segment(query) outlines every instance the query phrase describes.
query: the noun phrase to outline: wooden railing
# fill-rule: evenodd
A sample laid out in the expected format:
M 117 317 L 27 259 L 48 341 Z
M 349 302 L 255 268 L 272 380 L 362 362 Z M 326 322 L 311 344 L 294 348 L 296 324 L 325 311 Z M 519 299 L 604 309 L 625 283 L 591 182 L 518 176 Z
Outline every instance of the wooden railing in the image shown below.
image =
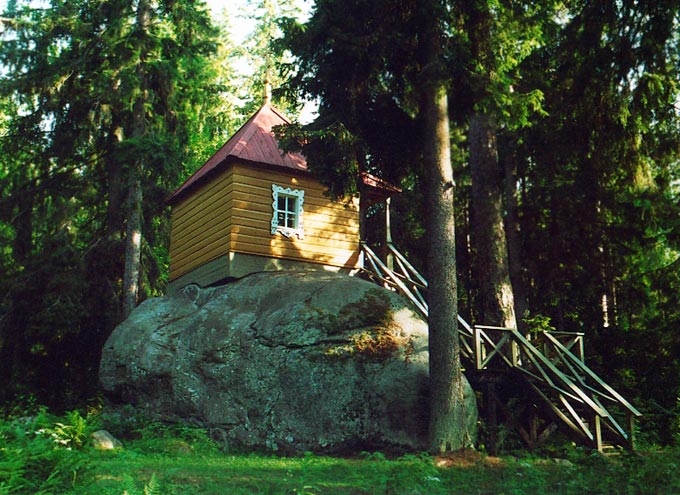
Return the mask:
M 361 243 L 363 266 L 363 271 L 371 278 L 385 287 L 399 292 L 410 300 L 422 315 L 427 319 L 428 309 L 426 299 L 427 281 L 391 243 L 387 244 L 388 253 L 394 257 L 394 268 L 389 268 L 366 243 Z M 474 359 L 474 332 L 472 327 L 458 314 L 460 342 L 463 355 L 470 360 Z
M 531 334 L 529 339 L 533 345 L 540 349 L 546 357 L 552 360 L 559 358 L 559 353 L 556 353 L 554 341 L 557 340 L 561 345 L 580 359 L 585 362 L 585 351 L 584 347 L 585 341 L 583 332 L 563 332 L 551 330 L 552 331 L 543 331 Z
M 494 369 L 514 369 L 522 375 L 533 391 L 561 421 L 599 450 L 603 449 L 603 426 L 614 443 L 632 448 L 634 440 L 634 419 L 641 413 L 605 382 L 584 363 L 584 333 L 540 332 L 527 337 L 513 328 L 471 325 L 458 315 L 461 353 L 479 371 Z M 392 258 L 391 268 L 366 245 L 362 244 L 363 271 L 377 283 L 404 294 L 427 319 L 428 311 L 426 296 L 427 281 L 392 244 L 387 243 L 388 253 Z M 617 409 L 618 417 L 611 412 L 612 407 Z
M 515 329 L 483 326 L 474 326 L 474 332 L 476 365 L 478 370 L 511 367 L 522 373 L 536 394 L 543 399 L 560 419 L 574 431 L 590 441 L 601 451 L 603 443 L 603 426 L 607 429 L 608 436 L 624 446 L 633 447 L 633 419 L 640 415 L 639 411 L 587 366 L 582 355 L 577 355 L 550 332 L 543 332 L 540 336 L 541 347 L 537 346 Z M 576 335 L 566 341 L 579 352 L 583 347 L 575 345 L 582 340 L 582 336 Z M 618 417 L 609 410 L 616 407 L 624 417 Z M 558 337 L 565 338 L 564 332 Z
M 427 287 L 427 281 L 406 259 L 403 255 L 396 250 L 391 244 L 388 244 L 389 253 L 394 257 L 398 269 L 390 268 L 373 251 L 367 244 L 362 243 L 361 246 L 364 268 L 371 276 L 387 288 L 392 288 L 397 290 L 407 297 L 416 307 L 422 314 L 427 315 L 427 305 L 424 292 Z

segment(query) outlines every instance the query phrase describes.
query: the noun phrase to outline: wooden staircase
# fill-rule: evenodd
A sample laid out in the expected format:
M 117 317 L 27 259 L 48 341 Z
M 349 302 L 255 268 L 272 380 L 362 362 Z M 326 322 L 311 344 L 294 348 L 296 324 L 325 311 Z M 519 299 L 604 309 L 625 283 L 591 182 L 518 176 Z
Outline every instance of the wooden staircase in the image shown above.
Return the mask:
M 530 448 L 538 445 L 559 425 L 564 426 L 583 441 L 599 451 L 615 447 L 634 448 L 634 420 L 642 414 L 586 365 L 584 359 L 584 335 L 580 333 L 558 332 L 542 332 L 526 336 L 512 328 L 470 325 L 459 314 L 458 325 L 462 358 L 466 365 L 466 374 L 470 372 L 489 384 L 509 381 L 519 384 L 523 389 L 526 413 L 514 425 Z M 426 319 L 428 314 L 426 298 L 427 281 L 389 241 L 386 262 L 378 256 L 363 242 L 361 248 L 362 273 L 371 280 L 406 296 Z M 493 398 L 492 410 L 508 408 L 503 401 Z

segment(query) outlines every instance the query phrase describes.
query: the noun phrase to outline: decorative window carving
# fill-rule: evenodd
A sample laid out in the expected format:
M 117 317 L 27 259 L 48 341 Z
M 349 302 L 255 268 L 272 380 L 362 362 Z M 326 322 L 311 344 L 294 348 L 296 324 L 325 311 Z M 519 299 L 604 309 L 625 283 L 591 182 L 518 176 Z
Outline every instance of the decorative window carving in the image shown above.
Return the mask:
M 304 191 L 287 188 L 272 184 L 273 212 L 271 223 L 271 234 L 275 234 L 279 233 L 287 237 L 297 236 L 300 240 L 304 238 L 303 222 L 302 220 L 304 197 Z

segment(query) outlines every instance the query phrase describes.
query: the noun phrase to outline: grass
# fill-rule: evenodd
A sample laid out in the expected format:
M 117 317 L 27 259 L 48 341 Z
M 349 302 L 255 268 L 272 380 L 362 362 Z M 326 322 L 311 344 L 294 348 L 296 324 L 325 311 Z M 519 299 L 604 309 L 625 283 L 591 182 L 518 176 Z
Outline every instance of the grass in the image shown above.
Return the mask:
M 680 481 L 676 463 L 661 462 L 661 470 L 655 467 L 664 454 L 657 454 L 651 458 L 621 457 L 614 459 L 592 459 L 584 455 L 581 462 L 571 465 L 538 458 L 511 458 L 493 459 L 478 455 L 472 460 L 444 459 L 425 456 L 406 456 L 390 460 L 374 454 L 351 459 L 314 456 L 298 458 L 284 458 L 261 455 L 190 454 L 135 454 L 117 452 L 95 460 L 89 473 L 73 493 L 99 494 L 106 493 L 123 493 L 121 486 L 132 481 L 139 493 L 143 493 L 143 485 L 154 479 L 161 493 L 174 494 L 389 494 L 473 494 L 477 495 L 528 494 L 680 494 Z
M 169 494 L 204 495 L 288 494 L 391 495 L 443 494 L 480 495 L 576 494 L 667 495 L 680 493 L 680 449 L 651 450 L 609 457 L 568 446 L 544 456 L 521 453 L 496 458 L 475 452 L 461 452 L 440 458 L 418 453 L 389 459 L 379 453 L 362 453 L 346 458 L 307 454 L 289 458 L 260 453 L 225 453 L 200 430 L 186 428 L 146 427 L 137 431 L 134 438 L 124 440 L 124 448 L 113 451 L 96 451 L 87 445 L 87 439 L 96 422 L 73 413 L 64 418 L 53 418 L 43 412 L 29 420 L 0 422 L 0 495 L 46 494 L 137 495 Z

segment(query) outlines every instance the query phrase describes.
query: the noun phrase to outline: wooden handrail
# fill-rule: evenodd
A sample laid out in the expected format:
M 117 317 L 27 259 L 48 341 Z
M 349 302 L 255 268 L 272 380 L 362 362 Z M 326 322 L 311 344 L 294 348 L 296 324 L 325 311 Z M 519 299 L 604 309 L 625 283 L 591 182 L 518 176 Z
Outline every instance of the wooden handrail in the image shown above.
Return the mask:
M 371 263 L 376 269 L 376 271 L 382 271 L 377 275 L 386 275 L 385 278 L 389 280 L 405 295 L 411 300 L 421 312 L 427 315 L 427 308 L 406 286 L 382 261 L 364 242 L 361 247 L 366 253 Z
M 554 344 L 579 367 L 580 370 L 584 372 L 598 384 L 614 397 L 620 403 L 633 414 L 639 418 L 642 414 L 615 390 L 605 382 L 579 359 L 574 355 L 559 342 L 555 338 Z M 550 335 L 549 338 L 553 339 Z
M 513 328 L 482 325 L 471 326 L 458 314 L 458 328 L 463 356 L 473 362 L 477 370 L 485 369 L 494 362 L 500 360 L 504 366 L 520 371 L 537 394 L 566 425 L 595 443 L 598 448 L 602 447 L 601 422 L 628 444 L 633 445 L 633 418 L 642 414 L 585 364 L 583 352 L 584 332 L 547 331 L 539 333 L 540 341 L 533 342 Z M 360 249 L 370 268 L 363 268 L 384 285 L 401 293 L 410 300 L 421 314 L 427 318 L 428 308 L 425 296 L 421 291 L 428 289 L 427 281 L 389 241 L 386 245 L 393 256 L 399 271 L 391 270 L 363 241 Z M 630 420 L 630 431 L 626 431 L 602 404 L 600 399 L 622 406 L 628 413 Z M 590 411 L 589 415 L 594 419 L 594 432 L 577 411 L 577 406 Z M 497 332 L 502 335 L 496 340 L 487 332 Z M 570 337 L 566 344 L 560 341 L 560 337 Z M 571 351 L 575 345 L 578 349 L 579 357 Z M 540 351 L 537 345 L 542 345 L 545 352 Z
M 404 257 L 402 253 L 395 248 L 392 243 L 388 243 L 388 248 L 394 256 L 398 259 L 408 268 L 409 272 L 415 276 L 418 281 L 426 287 L 427 287 L 428 283 L 426 279 L 420 274 L 416 268 L 412 266 L 408 260 Z

